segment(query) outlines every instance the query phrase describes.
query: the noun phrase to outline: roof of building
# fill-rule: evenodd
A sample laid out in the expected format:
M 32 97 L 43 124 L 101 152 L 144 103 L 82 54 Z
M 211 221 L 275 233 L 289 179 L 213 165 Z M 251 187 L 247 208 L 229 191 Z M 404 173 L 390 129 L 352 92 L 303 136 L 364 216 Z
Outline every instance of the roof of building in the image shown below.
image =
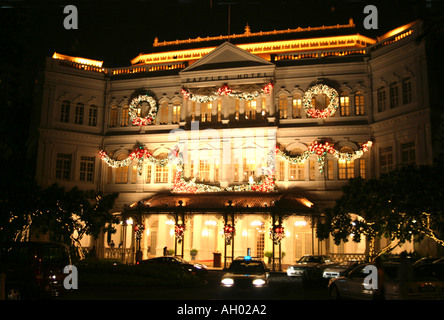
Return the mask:
M 158 213 L 183 211 L 188 212 L 221 212 L 222 209 L 232 208 L 236 212 L 242 212 L 246 213 L 251 212 L 268 212 L 272 211 L 284 214 L 292 213 L 309 214 L 316 212 L 316 207 L 312 202 L 305 198 L 289 192 L 272 192 L 268 193 L 256 192 L 210 192 L 197 194 L 179 193 L 163 193 L 157 194 L 147 199 L 133 203 L 127 211 L 140 211 L 143 213 Z

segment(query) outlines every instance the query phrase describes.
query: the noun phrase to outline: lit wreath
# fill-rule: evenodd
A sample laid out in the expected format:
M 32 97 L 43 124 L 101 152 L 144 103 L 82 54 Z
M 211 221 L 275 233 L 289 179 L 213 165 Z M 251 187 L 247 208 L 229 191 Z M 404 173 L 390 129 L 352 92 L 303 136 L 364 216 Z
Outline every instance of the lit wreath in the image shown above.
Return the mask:
M 336 111 L 338 107 L 338 94 L 336 90 L 326 85 L 319 84 L 309 88 L 305 93 L 303 100 L 303 105 L 306 112 L 308 116 L 315 118 L 326 118 L 333 115 Z M 329 104 L 325 109 L 321 110 L 315 109 L 312 104 L 312 100 L 313 96 L 318 94 L 325 94 L 329 99 Z
M 155 99 L 153 97 L 146 95 L 139 95 L 139 96 L 133 99 L 130 104 L 129 109 L 129 115 L 131 120 L 134 125 L 138 125 L 140 126 L 147 125 L 153 122 L 156 116 L 157 112 L 157 107 Z M 150 106 L 150 108 L 146 117 L 141 117 L 137 115 L 137 109 L 138 105 L 142 102 L 148 102 Z

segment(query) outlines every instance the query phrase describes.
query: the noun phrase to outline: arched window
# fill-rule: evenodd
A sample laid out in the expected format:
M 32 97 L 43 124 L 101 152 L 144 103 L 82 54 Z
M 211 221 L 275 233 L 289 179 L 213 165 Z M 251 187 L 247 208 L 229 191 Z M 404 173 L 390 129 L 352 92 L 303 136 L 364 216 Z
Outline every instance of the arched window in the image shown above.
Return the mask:
M 180 122 L 181 110 L 181 105 L 180 101 L 176 100 L 173 103 L 173 114 L 172 123 L 174 123 L 176 124 Z
M 398 106 L 399 104 L 398 88 L 398 84 L 397 82 L 393 82 L 390 86 L 390 108 L 394 108 Z
M 355 115 L 363 115 L 365 114 L 364 101 L 364 95 L 362 91 L 357 91 L 355 94 L 354 98 L 355 106 Z
M 160 124 L 167 124 L 168 122 L 168 103 L 167 101 L 163 101 L 160 106 L 159 111 L 157 116 L 159 125 Z
M 97 106 L 93 105 L 92 104 L 89 108 L 88 119 L 88 125 L 91 126 L 97 126 L 97 120 L 98 110 Z
M 377 98 L 378 104 L 378 112 L 382 112 L 386 110 L 386 91 L 384 86 L 378 89 L 378 94 Z

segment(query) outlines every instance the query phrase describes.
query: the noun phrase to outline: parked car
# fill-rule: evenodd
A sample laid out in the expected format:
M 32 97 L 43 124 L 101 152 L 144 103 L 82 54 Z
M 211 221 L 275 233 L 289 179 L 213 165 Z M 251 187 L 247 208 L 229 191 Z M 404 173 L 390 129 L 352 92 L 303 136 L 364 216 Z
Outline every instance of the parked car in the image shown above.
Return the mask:
M 287 275 L 294 277 L 301 277 L 308 280 L 321 279 L 323 274 L 324 269 L 336 262 L 328 256 L 324 255 L 305 255 L 298 261 L 293 265 L 289 266 L 287 270 Z
M 179 257 L 171 256 L 163 256 L 139 261 L 137 264 L 143 266 L 143 265 L 152 264 L 162 265 L 169 266 L 174 266 L 178 267 L 184 271 L 192 273 L 198 276 L 204 276 L 207 272 L 207 268 L 204 264 L 198 263 L 193 263 L 186 261 Z
M 402 296 L 400 290 L 400 283 L 398 277 L 399 263 L 384 263 L 382 266 L 384 274 L 384 299 L 389 300 L 412 299 L 412 300 L 433 299 L 444 299 L 444 281 L 432 276 L 423 270 L 424 265 L 417 268 L 413 267 L 413 273 L 411 281 L 408 283 L 405 296 Z M 331 279 L 329 285 L 330 295 L 332 299 L 345 299 L 368 300 L 374 299 L 375 288 L 365 288 L 364 284 L 364 280 L 370 273 L 364 272 L 364 268 L 372 264 L 366 263 L 358 266 L 343 276 L 338 278 Z
M 5 298 L 11 300 L 26 299 L 45 298 L 58 296 L 65 290 L 63 286 L 63 281 L 66 276 L 63 272 L 65 266 L 71 265 L 71 258 L 69 253 L 69 249 L 65 244 L 46 242 L 16 242 L 14 243 L 0 243 L 0 273 L 5 273 Z
M 223 276 L 221 280 L 221 284 L 223 287 L 232 288 L 242 289 L 253 288 L 266 287 L 268 284 L 269 275 L 269 271 L 265 264 L 262 260 L 254 259 L 248 256 L 243 258 L 238 258 L 233 261 L 227 271 Z
M 323 272 L 323 278 L 326 279 L 337 278 L 342 276 L 349 271 L 361 263 L 363 263 L 361 261 L 353 260 L 347 260 L 341 262 L 337 264 L 332 264 L 326 267 Z

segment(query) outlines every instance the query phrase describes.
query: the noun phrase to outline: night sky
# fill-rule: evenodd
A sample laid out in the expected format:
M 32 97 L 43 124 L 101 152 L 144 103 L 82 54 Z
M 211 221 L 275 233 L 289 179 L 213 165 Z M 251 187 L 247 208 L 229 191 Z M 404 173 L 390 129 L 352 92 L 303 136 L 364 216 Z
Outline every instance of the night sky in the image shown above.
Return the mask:
M 34 131 L 38 123 L 39 109 L 39 93 L 45 59 L 56 52 L 104 61 L 103 67 L 118 67 L 129 66 L 131 59 L 144 52 L 150 52 L 155 36 L 161 41 L 223 35 L 228 35 L 228 7 L 230 3 L 230 33 L 243 33 L 247 22 L 253 32 L 312 26 L 347 24 L 351 16 L 354 20 L 359 33 L 375 37 L 401 25 L 422 17 L 429 4 L 438 0 L 396 0 L 374 1 L 344 0 L 339 1 L 325 0 L 297 1 L 285 0 L 165 0 L 159 1 L 137 0 L 72 1 L 50 0 L 0 0 L 0 162 L 11 164 L 7 173 L 14 177 L 25 172 L 26 161 L 31 164 L 30 176 L 33 176 L 32 165 L 35 161 L 37 136 Z M 362 25 L 366 15 L 362 12 L 366 4 L 374 4 L 378 9 L 378 30 L 365 30 Z M 63 13 L 64 6 L 72 4 L 78 8 L 78 30 L 65 30 L 63 23 L 67 15 Z

